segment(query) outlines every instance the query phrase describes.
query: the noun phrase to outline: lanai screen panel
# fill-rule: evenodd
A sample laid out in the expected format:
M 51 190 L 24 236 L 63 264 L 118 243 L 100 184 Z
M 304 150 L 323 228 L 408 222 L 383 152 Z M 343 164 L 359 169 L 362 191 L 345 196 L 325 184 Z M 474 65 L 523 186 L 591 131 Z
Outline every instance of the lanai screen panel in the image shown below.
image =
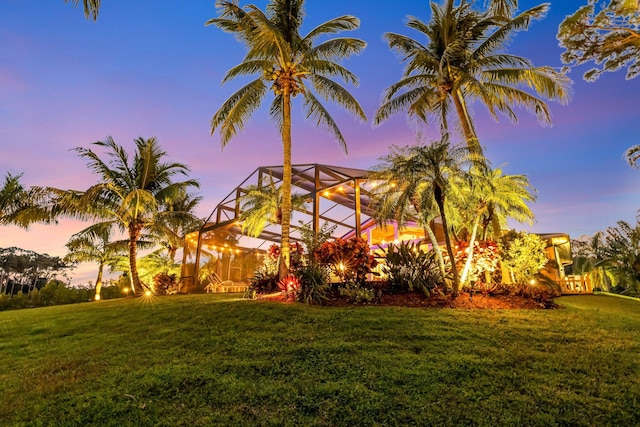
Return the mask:
M 228 276 L 229 280 L 245 280 L 252 276 L 247 272 L 253 266 L 259 265 L 260 259 L 272 244 L 281 244 L 281 225 L 268 223 L 259 236 L 248 236 L 241 226 L 243 198 L 250 186 L 282 185 L 283 166 L 259 167 L 218 204 L 199 232 L 187 238 L 188 249 L 183 260 L 183 280 L 198 286 L 208 271 L 222 272 L 221 277 Z M 361 224 L 370 219 L 374 213 L 371 207 L 371 184 L 367 179 L 368 171 L 364 170 L 316 164 L 292 165 L 292 193 L 306 198 L 304 205 L 292 211 L 290 236 L 291 242 L 302 241 L 299 227 L 303 225 L 317 231 L 325 225 L 335 226 L 332 237 L 342 237 L 349 234 L 360 235 Z

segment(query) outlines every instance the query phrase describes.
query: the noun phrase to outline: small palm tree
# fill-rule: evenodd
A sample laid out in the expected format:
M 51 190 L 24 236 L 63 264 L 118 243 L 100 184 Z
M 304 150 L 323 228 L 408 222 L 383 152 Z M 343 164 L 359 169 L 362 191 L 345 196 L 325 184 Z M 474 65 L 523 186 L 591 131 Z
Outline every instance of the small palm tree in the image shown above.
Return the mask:
M 66 245 L 68 252 L 63 261 L 76 263 L 93 262 L 98 263 L 98 271 L 95 283 L 95 300 L 99 300 L 103 281 L 103 271 L 105 266 L 112 265 L 119 257 L 127 252 L 127 244 L 123 241 L 112 241 L 112 229 L 108 224 L 100 223 L 88 227 L 72 236 Z
M 261 233 L 268 223 L 281 225 L 283 216 L 283 186 L 277 187 L 271 175 L 268 185 L 253 185 L 246 188 L 246 192 L 241 199 L 241 213 L 242 229 L 250 235 L 257 237 Z M 291 201 L 292 209 L 302 208 L 307 201 L 307 197 L 299 194 L 291 194 Z
M 536 190 L 530 184 L 526 175 L 503 175 L 502 169 L 478 168 L 472 168 L 465 178 L 465 184 L 455 187 L 462 190 L 457 199 L 464 200 L 472 207 L 474 220 L 471 227 L 469 243 L 470 252 L 461 275 L 461 282 L 464 286 L 472 262 L 473 250 L 479 227 L 482 227 L 481 239 L 486 239 L 488 231 L 491 227 L 493 240 L 498 241 L 502 235 L 502 231 L 506 225 L 507 218 L 512 218 L 520 222 L 533 223 L 534 214 L 526 203 L 536 201 Z
M 443 134 L 449 134 L 448 117 L 453 107 L 471 153 L 482 159 L 483 152 L 467 106 L 469 101 L 478 100 L 484 104 L 493 118 L 497 120 L 497 112 L 503 113 L 513 121 L 518 121 L 513 107 L 519 106 L 524 107 L 535 113 L 541 123 L 551 123 L 550 112 L 544 98 L 566 102 L 569 97 L 571 80 L 549 67 L 536 67 L 526 58 L 505 53 L 504 49 L 510 36 L 517 31 L 526 30 L 532 20 L 541 18 L 548 11 L 548 4 L 539 5 L 508 19 L 504 15 L 508 15 L 512 9 L 504 6 L 514 2 L 493 2 L 490 12 L 502 14 L 498 16 L 474 10 L 470 2 L 463 0 L 456 7 L 453 0 L 448 0 L 441 6 L 431 1 L 432 17 L 430 22 L 426 23 L 417 18 L 410 18 L 407 26 L 417 31 L 427 39 L 427 45 L 407 36 L 394 33 L 384 34 L 391 49 L 399 53 L 406 65 L 402 78 L 386 90 L 383 101 L 375 116 L 374 123 L 378 125 L 395 113 L 404 112 L 426 123 L 431 115 L 439 118 Z M 535 91 L 539 96 L 532 95 L 526 89 Z
M 220 16 L 207 21 L 206 25 L 213 25 L 233 34 L 249 48 L 243 62 L 228 71 L 222 83 L 240 76 L 255 76 L 257 77 L 228 98 L 214 115 L 211 121 L 212 134 L 219 128 L 222 147 L 243 128 L 252 114 L 262 103 L 268 92 L 273 92 L 274 98 L 270 107 L 270 114 L 280 130 L 283 146 L 282 219 L 281 245 L 285 268 L 289 263 L 289 239 L 291 212 L 291 182 L 292 178 L 291 161 L 291 118 L 292 98 L 300 95 L 303 99 L 302 106 L 307 118 L 327 127 L 343 149 L 347 151 L 346 141 L 336 123 L 319 98 L 336 103 L 363 120 L 367 120 L 364 111 L 347 89 L 332 78 L 337 77 L 356 86 L 359 79 L 339 63 L 343 60 L 362 51 L 366 45 L 364 41 L 353 38 L 333 38 L 317 43 L 318 38 L 359 27 L 359 19 L 347 15 L 332 19 L 316 27 L 304 36 L 300 34 L 304 13 L 303 8 L 304 0 L 270 0 L 264 12 L 254 5 L 239 7 L 236 1 L 219 1 Z
M 623 293 L 640 293 L 640 221 L 633 225 L 625 221 L 618 221 L 616 226 L 608 228 L 605 235 L 605 241 L 606 245 L 603 249 L 604 255 L 607 261 L 607 265 L 611 268 L 616 282 L 617 291 Z
M 401 228 L 414 220 L 423 228 L 425 234 L 428 238 L 439 262 L 442 277 L 446 276 L 445 262 L 440 246 L 434 231 L 431 226 L 432 221 L 440 215 L 432 193 L 426 186 L 420 165 L 407 147 L 392 146 L 389 154 L 380 158 L 381 163 L 374 167 L 369 179 L 379 182 L 372 192 L 372 203 L 375 208 L 374 216 L 377 222 L 384 225 L 394 222 Z
M 446 139 L 423 146 L 409 146 L 401 148 L 393 147 L 391 155 L 381 158 L 382 163 L 376 167 L 376 177 L 399 180 L 393 181 L 388 185 L 399 184 L 399 190 L 389 192 L 389 197 L 381 196 L 380 190 L 377 191 L 378 205 L 382 208 L 380 216 L 384 221 L 392 217 L 403 223 L 408 219 L 408 214 L 411 209 L 421 216 L 421 223 L 428 234 L 430 218 L 433 214 L 433 206 L 437 207 L 442 223 L 446 248 L 451 263 L 453 298 L 457 296 L 460 290 L 460 284 L 450 237 L 448 220 L 445 206 L 450 189 L 450 184 L 456 176 L 463 171 L 462 167 L 468 159 L 467 150 L 456 147 L 451 147 Z M 397 204 L 395 208 L 390 206 L 394 200 Z M 396 174 L 402 171 L 407 173 L 403 176 Z M 435 242 L 435 236 L 431 237 Z
M 195 197 L 184 190 L 174 198 L 165 200 L 157 217 L 152 226 L 150 239 L 158 243 L 164 248 L 169 259 L 174 262 L 178 250 L 184 249 L 186 235 L 199 229 L 202 225 L 204 221 L 196 216 L 194 212 L 202 197 Z
M 167 153 L 162 150 L 156 138 L 139 138 L 135 140 L 136 152 L 132 162 L 124 148 L 109 137 L 104 141 L 99 141 L 93 144 L 108 150 L 109 161 L 105 161 L 93 150 L 81 147 L 75 149 L 79 156 L 88 160 L 88 166 L 98 177 L 100 181 L 83 192 L 68 191 L 64 198 L 57 202 L 59 214 L 85 219 L 101 221 L 104 227 L 114 226 L 127 235 L 129 258 L 129 270 L 134 292 L 139 292 L 148 287 L 140 281 L 137 268 L 137 254 L 139 242 L 144 233 L 165 222 L 172 213 L 161 210 L 164 205 L 183 196 L 188 188 L 199 186 L 198 182 L 192 179 L 176 182 L 172 181 L 175 175 L 187 175 L 189 169 L 185 164 L 162 162 Z

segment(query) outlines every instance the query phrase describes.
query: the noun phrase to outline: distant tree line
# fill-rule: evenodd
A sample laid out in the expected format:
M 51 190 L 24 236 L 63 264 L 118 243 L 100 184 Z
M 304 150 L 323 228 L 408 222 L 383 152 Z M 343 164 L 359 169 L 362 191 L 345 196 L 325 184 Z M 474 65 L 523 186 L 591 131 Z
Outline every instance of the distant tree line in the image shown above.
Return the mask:
M 65 262 L 61 257 L 53 257 L 46 254 L 40 254 L 33 251 L 25 250 L 14 247 L 8 248 L 0 248 L 0 294 L 5 294 L 14 295 L 20 292 L 24 293 L 28 293 L 36 289 L 40 289 L 46 285 L 49 281 L 59 276 L 66 277 L 67 272 L 73 267 L 72 263 Z

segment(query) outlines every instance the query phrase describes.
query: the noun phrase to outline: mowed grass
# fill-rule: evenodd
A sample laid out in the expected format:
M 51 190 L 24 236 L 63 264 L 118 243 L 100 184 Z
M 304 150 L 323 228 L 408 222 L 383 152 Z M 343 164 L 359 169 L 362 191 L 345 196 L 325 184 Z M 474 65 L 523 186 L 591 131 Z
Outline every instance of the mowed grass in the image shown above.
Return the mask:
M 447 425 L 508 426 L 598 425 L 631 426 L 640 424 L 640 302 L 601 295 L 564 297 L 557 301 L 565 308 L 554 310 L 480 310 L 377 307 L 326 307 L 247 301 L 231 295 L 188 295 L 139 299 L 128 299 L 15 311 L 0 312 L 0 425 L 103 426 L 157 426 L 264 425 L 295 426 Z

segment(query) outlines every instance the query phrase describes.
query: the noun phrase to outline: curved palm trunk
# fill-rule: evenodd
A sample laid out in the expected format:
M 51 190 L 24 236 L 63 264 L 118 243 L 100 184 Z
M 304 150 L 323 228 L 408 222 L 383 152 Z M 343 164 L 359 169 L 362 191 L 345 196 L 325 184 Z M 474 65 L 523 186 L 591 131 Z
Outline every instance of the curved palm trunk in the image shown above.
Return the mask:
M 443 280 L 446 276 L 446 269 L 443 256 L 442 251 L 437 241 L 436 235 L 433 231 L 430 226 L 425 226 L 425 232 L 428 236 L 431 242 L 434 251 L 439 262 L 441 272 Z
M 473 226 L 471 235 L 468 249 L 469 251 L 465 264 L 465 265 L 460 278 L 461 286 L 464 286 L 471 267 L 473 256 L 473 249 L 475 244 L 477 232 L 480 220 L 480 215 L 477 215 L 476 219 Z
M 291 100 L 289 88 L 285 85 L 282 96 L 283 108 L 283 118 L 282 137 L 284 158 L 283 169 L 282 194 L 282 211 L 281 234 L 281 255 L 279 271 L 279 275 L 281 279 L 287 275 L 289 271 L 290 249 L 290 243 L 289 238 L 290 230 L 291 208 L 291 176 L 292 172 L 291 147 Z
M 95 301 L 100 300 L 100 294 L 102 285 L 103 271 L 104 265 L 101 261 L 99 264 L 98 270 L 98 274 L 96 279 L 94 297 Z
M 451 94 L 456 110 L 459 117 L 462 129 L 470 152 L 474 157 L 474 161 L 484 163 L 484 155 L 470 117 L 464 100 L 458 90 L 451 92 Z
M 508 285 L 513 284 L 512 276 L 509 268 L 505 266 L 501 259 L 499 257 L 498 263 L 501 273 L 501 282 Z M 491 221 L 492 225 L 493 237 L 496 242 L 499 242 L 502 236 L 502 230 L 500 224 L 500 222 L 495 214 L 492 213 Z
M 445 239 L 446 248 L 452 264 L 453 288 L 452 298 L 456 298 L 458 295 L 460 290 L 460 286 L 455 257 L 452 248 L 448 229 L 448 225 L 445 213 L 444 202 L 444 196 L 440 187 L 437 184 L 434 189 L 434 194 L 440 213 L 443 225 L 443 231 Z
M 137 241 L 139 237 L 140 231 L 134 227 L 130 227 L 130 236 L 128 244 L 129 250 L 129 264 L 131 279 L 132 293 L 135 295 L 141 295 L 143 291 L 143 285 L 140 280 L 137 268 Z

